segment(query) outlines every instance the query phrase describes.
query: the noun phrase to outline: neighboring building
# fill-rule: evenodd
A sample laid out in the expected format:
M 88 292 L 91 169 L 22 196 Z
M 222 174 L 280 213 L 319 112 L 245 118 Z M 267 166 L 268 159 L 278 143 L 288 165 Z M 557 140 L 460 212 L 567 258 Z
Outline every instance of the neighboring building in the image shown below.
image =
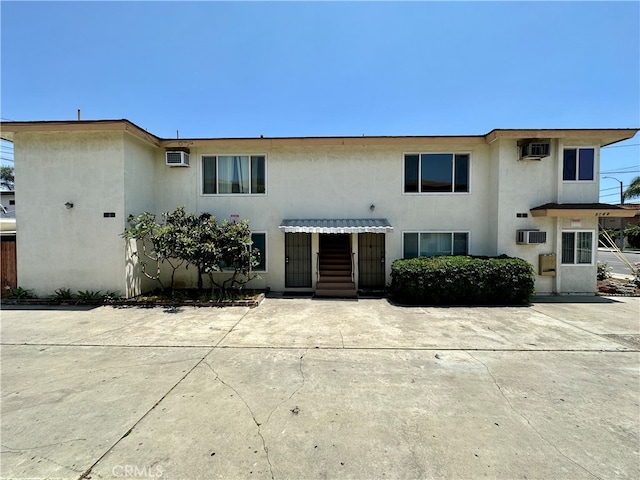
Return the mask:
M 600 227 L 604 229 L 620 231 L 621 227 L 623 232 L 627 227 L 640 224 L 640 203 L 628 203 L 624 204 L 618 204 L 617 206 L 634 212 L 635 215 L 621 218 L 600 217 L 599 222 Z M 628 246 L 628 244 L 625 237 L 625 246 Z
M 523 258 L 535 266 L 537 293 L 595 293 L 598 218 L 634 216 L 635 212 L 599 202 L 600 147 L 634 137 L 637 129 L 581 129 L 493 130 L 485 135 L 385 137 L 223 138 L 162 139 L 125 120 L 98 121 L 26 122 L 2 122 L 2 138 L 14 142 L 17 196 L 20 206 L 20 228 L 18 232 L 18 283 L 39 293 L 51 293 L 57 288 L 113 290 L 132 296 L 157 286 L 140 274 L 137 262 L 121 237 L 128 215 L 147 211 L 159 214 L 182 206 L 194 213 L 209 212 L 221 219 L 249 219 L 256 247 L 264 252 L 259 278 L 250 285 L 280 291 L 306 291 L 329 295 L 350 295 L 357 290 L 380 289 L 390 282 L 391 263 L 398 258 L 437 254 L 508 255 Z M 180 285 L 195 285 L 194 268 L 180 272 Z
M 2 190 L 0 193 L 0 288 L 13 288 L 17 287 L 16 229 L 15 206 L 15 192 Z
M 15 191 L 11 190 L 0 190 L 0 218 L 15 218 Z

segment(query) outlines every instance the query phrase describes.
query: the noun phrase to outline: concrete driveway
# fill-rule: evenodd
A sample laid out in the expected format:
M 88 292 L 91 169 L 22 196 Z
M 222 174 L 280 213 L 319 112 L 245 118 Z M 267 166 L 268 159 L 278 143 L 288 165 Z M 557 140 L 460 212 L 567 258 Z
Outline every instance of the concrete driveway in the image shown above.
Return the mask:
M 383 299 L 351 301 L 267 298 L 259 308 L 196 309 L 186 308 L 175 310 L 103 307 L 92 309 L 3 309 L 1 327 L 1 478 L 311 479 L 328 478 L 376 479 L 415 478 L 640 478 L 640 298 L 589 298 L 534 303 L 531 307 L 427 308 L 396 307 Z

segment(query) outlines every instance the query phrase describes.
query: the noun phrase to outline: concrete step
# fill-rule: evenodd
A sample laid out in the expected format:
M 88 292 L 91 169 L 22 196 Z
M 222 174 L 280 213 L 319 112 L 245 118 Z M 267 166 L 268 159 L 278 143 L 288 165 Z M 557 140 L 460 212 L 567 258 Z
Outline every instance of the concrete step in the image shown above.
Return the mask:
M 352 284 L 353 282 L 350 274 L 348 275 L 321 275 L 317 283 L 348 283 Z
M 357 293 L 355 289 L 316 289 L 315 296 L 320 297 L 350 298 L 357 298 Z
M 346 269 L 338 269 L 334 267 L 333 267 L 325 269 L 321 268 L 320 269 L 320 277 L 331 276 L 338 276 L 347 277 L 351 278 L 351 270 L 350 268 Z
M 319 281 L 316 285 L 316 290 L 355 290 L 355 284 L 348 279 L 348 281 L 338 282 L 333 282 Z

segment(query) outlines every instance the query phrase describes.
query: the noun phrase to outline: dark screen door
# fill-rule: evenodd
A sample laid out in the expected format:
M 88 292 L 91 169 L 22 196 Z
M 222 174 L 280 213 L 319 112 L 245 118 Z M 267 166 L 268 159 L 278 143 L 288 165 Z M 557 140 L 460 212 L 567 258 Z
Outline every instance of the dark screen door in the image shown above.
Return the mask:
M 285 287 L 290 288 L 308 288 L 312 286 L 311 238 L 311 234 L 307 233 L 285 233 Z
M 358 240 L 359 274 L 359 288 L 378 289 L 384 288 L 385 284 L 385 234 L 361 233 Z

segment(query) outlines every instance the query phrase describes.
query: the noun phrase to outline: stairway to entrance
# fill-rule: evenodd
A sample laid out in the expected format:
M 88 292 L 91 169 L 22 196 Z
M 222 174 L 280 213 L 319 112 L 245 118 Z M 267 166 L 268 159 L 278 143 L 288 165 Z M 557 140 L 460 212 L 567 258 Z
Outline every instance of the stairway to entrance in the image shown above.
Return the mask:
M 319 277 L 316 286 L 315 295 L 319 297 L 330 297 L 353 298 L 357 297 L 356 289 L 352 274 L 352 257 L 350 237 L 348 234 L 322 234 L 320 237 L 319 260 Z

